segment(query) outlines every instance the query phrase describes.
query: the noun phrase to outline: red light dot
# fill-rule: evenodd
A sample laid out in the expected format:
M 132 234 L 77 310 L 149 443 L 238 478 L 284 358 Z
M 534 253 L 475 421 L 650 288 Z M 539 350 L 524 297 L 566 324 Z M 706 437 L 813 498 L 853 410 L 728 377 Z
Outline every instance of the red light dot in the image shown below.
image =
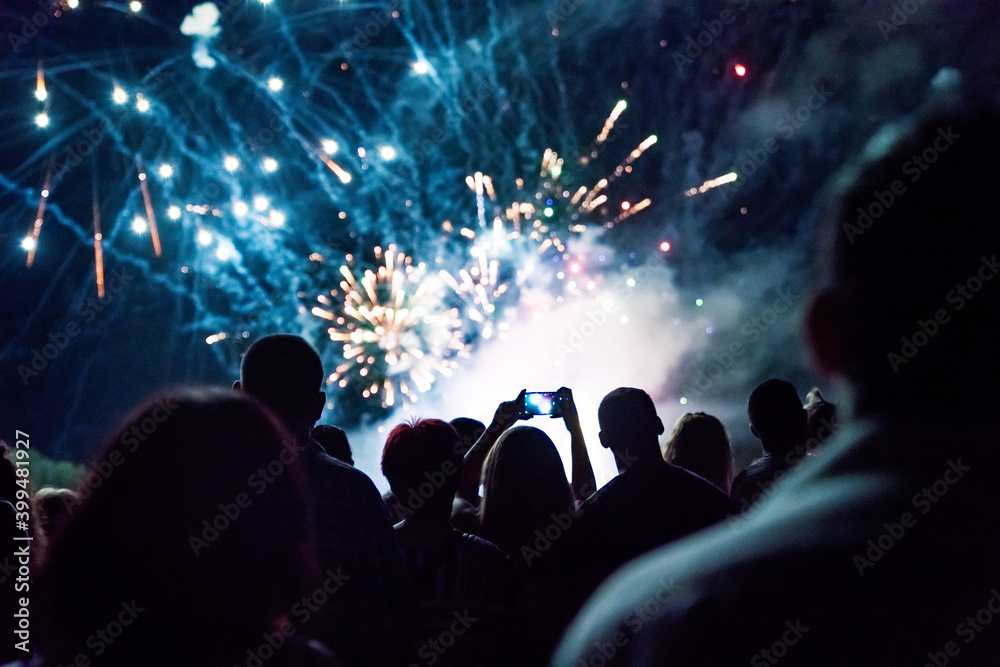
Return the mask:
M 669 242 L 665 241 L 661 243 L 659 247 L 662 252 L 666 252 L 670 250 L 671 245 Z
M 631 206 L 629 202 L 624 200 L 621 204 L 622 211 L 623 210 L 629 210 Z
M 745 76 L 746 72 L 746 67 L 741 64 L 737 64 L 734 69 L 737 76 Z

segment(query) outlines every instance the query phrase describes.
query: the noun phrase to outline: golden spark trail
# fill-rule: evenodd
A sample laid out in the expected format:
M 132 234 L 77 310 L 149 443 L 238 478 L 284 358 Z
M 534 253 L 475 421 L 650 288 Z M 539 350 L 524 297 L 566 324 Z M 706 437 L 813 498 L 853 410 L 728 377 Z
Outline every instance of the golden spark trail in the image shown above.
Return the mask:
M 147 182 L 146 174 L 140 157 L 136 154 L 136 163 L 138 171 L 138 176 L 147 216 L 147 221 L 153 245 L 154 252 L 157 257 L 161 256 L 161 246 L 156 223 L 154 210 L 152 204 Z
M 101 225 L 98 195 L 98 189 L 96 169 L 91 173 L 93 174 L 92 183 L 93 187 L 92 198 L 93 218 L 95 262 L 95 275 L 98 297 L 102 299 L 105 295 L 104 272 Z
M 47 201 L 50 191 L 51 181 L 54 163 L 50 161 L 46 174 L 41 192 L 35 219 L 32 227 L 30 236 L 27 241 L 28 243 L 27 268 L 32 266 L 43 221 Z

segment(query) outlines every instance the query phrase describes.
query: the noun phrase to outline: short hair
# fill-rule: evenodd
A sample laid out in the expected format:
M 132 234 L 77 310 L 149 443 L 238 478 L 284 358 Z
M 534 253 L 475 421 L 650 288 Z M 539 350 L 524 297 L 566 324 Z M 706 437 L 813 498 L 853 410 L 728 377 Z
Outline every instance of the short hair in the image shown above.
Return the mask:
M 321 390 L 324 376 L 321 359 L 315 349 L 302 337 L 289 334 L 272 334 L 259 339 L 250 346 L 244 355 L 241 366 L 241 384 L 243 389 L 283 417 L 298 417 L 306 410 L 305 403 Z
M 601 431 L 608 433 L 615 437 L 628 436 L 634 434 L 643 435 L 645 430 L 654 423 L 657 418 L 656 408 L 650 396 L 641 389 L 626 387 L 621 387 L 612 391 L 603 398 L 598 409 L 598 418 Z
M 790 382 L 779 379 L 770 379 L 755 387 L 748 400 L 747 413 L 751 424 L 767 451 L 775 445 L 785 445 L 794 444 L 805 437 L 806 414 L 795 388 Z
M 473 418 L 463 417 L 458 417 L 451 420 L 450 423 L 460 435 L 463 445 L 463 451 L 467 451 L 478 439 L 486 429 L 486 425 L 482 422 Z
M 996 161 L 1000 151 L 1000 114 L 994 109 L 973 109 L 967 113 L 944 112 L 924 118 L 873 161 L 857 165 L 835 184 L 835 199 L 826 211 L 825 246 L 816 254 L 830 258 L 822 276 L 844 323 L 843 340 L 845 375 L 855 389 L 857 411 L 953 407 L 992 406 L 996 391 L 981 391 L 981 379 L 1000 376 L 1000 356 L 984 352 L 995 347 L 995 323 L 1000 320 L 996 283 L 995 253 L 1000 249 L 1000 227 L 996 223 Z
M 715 417 L 702 412 L 684 414 L 676 423 L 666 444 L 664 455 L 665 460 L 697 474 L 711 482 L 728 494 L 732 481 L 732 451 L 728 435 L 722 423 Z
M 462 462 L 461 439 L 454 427 L 440 419 L 422 419 L 409 423 L 402 423 L 393 428 L 386 440 L 381 461 L 382 472 L 389 482 L 391 490 L 398 500 L 415 512 L 449 516 L 459 480 Z M 427 483 L 431 487 L 424 493 Z

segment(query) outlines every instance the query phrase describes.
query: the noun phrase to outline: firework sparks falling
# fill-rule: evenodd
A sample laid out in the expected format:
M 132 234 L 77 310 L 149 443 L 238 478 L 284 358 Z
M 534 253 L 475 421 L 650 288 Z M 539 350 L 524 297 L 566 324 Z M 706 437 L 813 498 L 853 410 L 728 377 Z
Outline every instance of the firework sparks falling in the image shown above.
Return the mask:
M 41 62 L 39 62 L 36 77 L 36 85 L 35 96 L 37 100 L 44 102 L 48 99 L 48 94 L 45 83 L 43 66 Z
M 546 148 L 540 161 L 536 188 L 527 187 L 524 178 L 515 179 L 516 193 L 507 204 L 500 204 L 496 185 L 489 175 L 479 172 L 466 176 L 466 184 L 475 194 L 477 223 L 459 227 L 459 235 L 472 243 L 467 249 L 467 260 L 457 271 L 441 270 L 439 275 L 461 300 L 466 321 L 485 340 L 496 334 L 504 338 L 506 323 L 500 320 L 504 303 L 516 303 L 518 290 L 535 270 L 534 262 L 524 260 L 532 255 L 553 257 L 562 268 L 549 262 L 543 264 L 552 271 L 557 282 L 569 279 L 565 288 L 572 292 L 577 291 L 580 265 L 569 261 L 566 236 L 585 232 L 588 223 L 601 223 L 607 228 L 649 207 L 652 202 L 646 197 L 633 206 L 627 201 L 621 202 L 621 213 L 606 223 L 608 195 L 605 191 L 613 180 L 632 171 L 632 163 L 657 141 L 656 135 L 649 135 L 609 175 L 590 187 L 582 185 L 574 191 L 562 182 L 566 162 L 553 148 Z M 579 157 L 578 164 L 586 166 L 608 139 L 618 119 L 628 106 L 623 99 L 615 105 L 595 140 L 593 153 Z M 441 225 L 446 232 L 455 232 L 455 226 L 448 220 Z
M 310 147 L 313 152 L 338 178 L 342 184 L 347 184 L 351 182 L 352 178 L 350 174 L 328 156 L 328 154 L 336 151 L 336 143 L 330 140 L 325 140 L 323 150 L 316 149 L 315 147 Z
M 41 191 L 35 218 L 33 222 L 30 234 L 21 245 L 28 251 L 27 258 L 27 268 L 32 266 L 44 217 L 45 209 L 50 192 L 50 188 L 52 179 L 53 164 L 50 162 Z
M 599 146 L 605 142 L 613 128 L 617 119 L 627 106 L 627 104 L 624 100 L 620 100 L 613 109 L 597 138 L 596 143 Z
M 140 157 L 136 154 L 136 163 L 142 196 L 147 216 L 146 219 L 152 242 L 155 255 L 158 257 L 162 255 L 161 245 L 153 207 L 146 178 L 147 176 Z
M 703 193 L 709 190 L 737 180 L 738 176 L 736 172 L 730 172 L 723 175 L 706 181 L 700 186 L 691 188 L 685 191 L 685 196 L 692 196 Z
M 355 384 L 365 399 L 380 396 L 383 408 L 393 407 L 400 398 L 405 406 L 418 400 L 417 394 L 430 389 L 437 375 L 450 375 L 458 357 L 468 356 L 468 349 L 461 336 L 457 309 L 442 309 L 440 282 L 427 276 L 424 264 L 413 265 L 409 257 L 391 244 L 384 252 L 380 247 L 375 247 L 375 257 L 382 262 L 376 270 L 367 269 L 359 280 L 346 264 L 340 270 L 343 280 L 340 285 L 343 295 L 338 314 L 331 310 L 332 300 L 322 294 L 318 299 L 325 307 L 313 307 L 312 314 L 334 323 L 328 330 L 331 340 L 343 344 L 343 361 L 328 378 L 327 383 L 344 389 Z
M 612 181 L 626 173 L 630 173 L 632 169 L 631 165 L 650 147 L 656 143 L 658 139 L 656 135 L 650 135 L 637 146 L 612 172 L 612 176 L 602 179 L 586 193 L 585 197 L 579 208 L 584 211 L 591 211 L 607 202 L 607 194 L 600 194 Z M 580 192 L 579 190 L 574 200 L 578 199 Z
M 633 205 L 628 202 L 622 202 L 622 213 L 618 215 L 615 219 L 607 223 L 607 227 L 611 227 L 615 224 L 645 209 L 651 204 L 650 198 L 646 198 Z
M 104 274 L 103 249 L 102 243 L 103 237 L 101 229 L 100 209 L 98 198 L 98 187 L 96 171 L 92 172 L 92 194 L 93 228 L 94 234 L 93 238 L 95 258 L 95 278 L 98 296 L 102 299 L 105 295 Z
M 504 339 L 509 326 L 506 322 L 496 322 L 499 315 L 497 301 L 507 293 L 512 284 L 500 277 L 500 259 L 491 256 L 492 245 L 487 243 L 471 247 L 470 252 L 476 260 L 470 267 L 458 270 L 457 278 L 447 271 L 442 269 L 439 274 L 445 282 L 465 303 L 465 317 L 478 328 L 480 337 L 488 339 L 496 335 Z M 517 270 L 514 284 L 520 287 L 535 268 L 531 263 Z

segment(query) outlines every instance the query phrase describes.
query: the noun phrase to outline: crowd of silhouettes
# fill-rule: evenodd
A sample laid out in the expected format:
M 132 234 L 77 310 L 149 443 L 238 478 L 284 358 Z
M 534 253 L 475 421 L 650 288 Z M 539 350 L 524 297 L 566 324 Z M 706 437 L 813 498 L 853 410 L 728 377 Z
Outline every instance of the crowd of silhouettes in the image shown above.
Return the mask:
M 813 387 L 803 401 L 792 382 L 765 378 L 748 392 L 744 410 L 761 452 L 736 475 L 731 439 L 720 419 L 700 411 L 682 415 L 668 435 L 651 394 L 641 388 L 612 386 L 596 408 L 598 442 L 613 455 L 618 474 L 598 488 L 571 388 L 555 391 L 555 413 L 567 430 L 570 475 L 551 436 L 528 424 L 524 391 L 497 406 L 489 423 L 444 414 L 400 423 L 386 436 L 380 468 L 391 490 L 384 496 L 354 462 L 347 432 L 318 422 L 327 403 L 321 357 L 304 338 L 287 334 L 264 335 L 247 348 L 233 388 L 185 388 L 143 402 L 106 440 L 80 489 L 39 489 L 28 506 L 18 503 L 18 474 L 9 448 L 0 459 L 0 540 L 31 537 L 31 657 L 3 644 L 0 659 L 22 665 L 275 666 L 771 664 L 787 654 L 786 664 L 894 664 L 961 655 L 972 664 L 993 664 L 1000 640 L 978 609 L 993 610 L 1000 542 L 990 518 L 997 499 L 997 422 L 987 416 L 996 395 L 996 293 L 970 297 L 944 322 L 938 313 L 952 286 L 994 278 L 1000 242 L 982 165 L 1000 151 L 996 115 L 937 118 L 916 127 L 899 146 L 857 173 L 829 215 L 837 231 L 873 191 L 888 188 L 906 156 L 945 137 L 968 137 L 862 239 L 835 237 L 805 327 L 820 370 L 850 395 L 851 421 Z M 935 336 L 903 372 L 885 359 L 928 315 L 938 319 Z M 2 569 L 3 614 L 13 616 L 17 565 L 6 551 Z M 960 619 L 980 619 L 964 645 Z M 963 225 L 942 242 L 937 224 Z M 21 511 L 30 513 L 30 535 L 14 520 Z
M 370 478 L 355 468 L 346 432 L 317 422 L 326 403 L 320 357 L 299 335 L 275 334 L 256 340 L 246 351 L 234 389 L 184 389 L 161 395 L 144 404 L 112 435 L 94 461 L 83 490 L 43 488 L 33 494 L 32 514 L 36 535 L 34 664 L 186 665 L 543 665 L 590 593 L 616 568 L 640 554 L 707 527 L 736 511 L 725 492 L 732 475 L 732 450 L 720 421 L 702 413 L 682 416 L 662 453 L 657 438 L 665 431 L 649 394 L 633 387 L 612 390 L 598 407 L 599 441 L 613 453 L 621 474 L 598 490 L 571 389 L 556 391 L 556 412 L 566 427 L 572 460 L 570 480 L 554 441 L 540 429 L 525 424 L 524 393 L 500 404 L 488 426 L 472 418 L 420 419 L 394 427 L 386 439 L 380 466 L 391 490 L 382 498 Z M 14 464 L 3 458 L 3 498 L 16 496 Z M 14 504 L 4 499 L 4 527 L 13 527 Z M 129 437 L 134 427 L 149 435 L 141 442 Z

